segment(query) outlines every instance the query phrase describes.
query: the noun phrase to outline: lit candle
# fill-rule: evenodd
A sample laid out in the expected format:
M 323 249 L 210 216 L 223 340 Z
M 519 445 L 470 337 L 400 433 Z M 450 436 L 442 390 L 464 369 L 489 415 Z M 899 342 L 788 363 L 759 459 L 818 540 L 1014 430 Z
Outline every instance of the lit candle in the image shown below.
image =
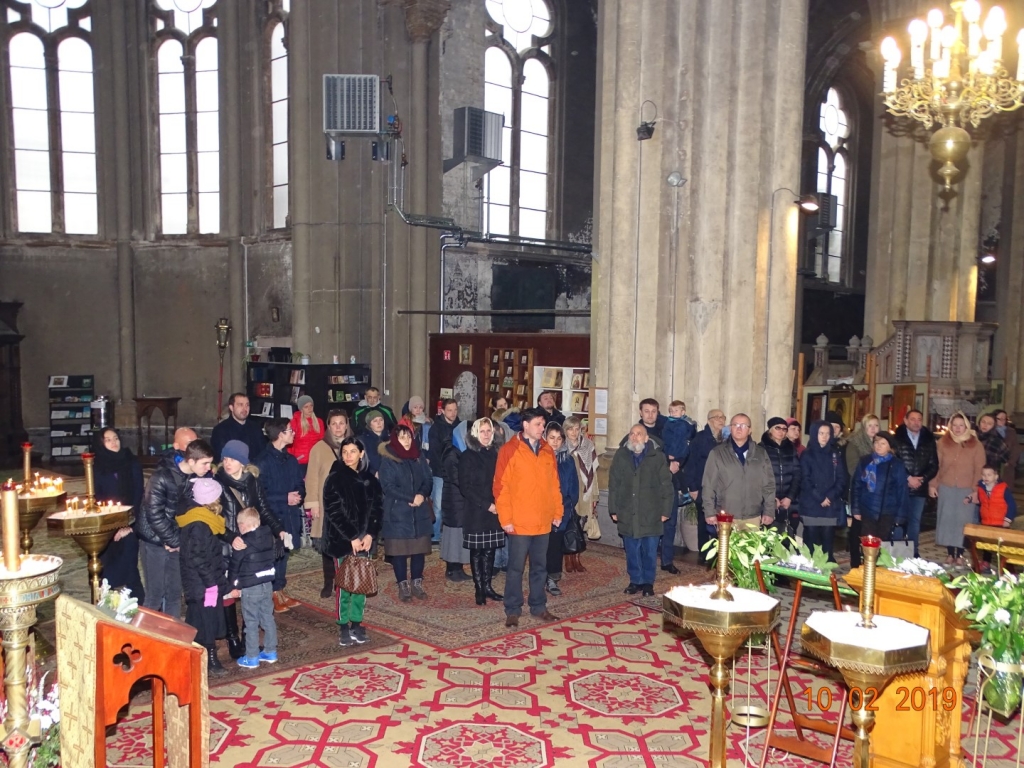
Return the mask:
M 933 62 L 941 59 L 941 31 L 944 21 L 943 13 L 938 9 L 932 9 L 927 16 L 927 23 L 932 31 L 930 57 Z
M 63 479 L 59 477 L 55 479 L 55 482 L 59 493 L 63 492 Z
M 968 24 L 968 55 L 973 60 L 980 52 L 980 43 L 982 34 L 979 22 L 981 14 L 981 7 L 978 0 L 965 0 L 963 7 L 963 18 Z
M 924 48 L 928 35 L 928 27 L 926 23 L 919 19 L 915 19 L 910 24 L 908 28 L 911 39 L 911 65 L 914 71 L 914 78 L 918 80 L 923 79 L 925 67 Z
M 897 69 L 902 56 L 897 43 L 894 38 L 890 36 L 885 38 L 882 42 L 881 47 L 881 53 L 885 61 L 885 65 L 883 77 L 883 92 L 888 93 L 893 93 L 896 89 L 897 77 Z
M 6 570 L 11 573 L 19 571 L 20 567 L 20 539 L 18 505 L 18 494 L 12 482 L 8 481 L 3 487 L 2 494 L 2 521 L 3 559 Z
M 984 25 L 984 34 L 989 43 L 986 47 L 986 51 L 991 52 L 991 57 L 994 65 L 1002 60 L 1002 42 L 1001 38 L 1006 29 L 1006 22 L 1004 13 L 1000 7 L 995 6 L 990 9 Z

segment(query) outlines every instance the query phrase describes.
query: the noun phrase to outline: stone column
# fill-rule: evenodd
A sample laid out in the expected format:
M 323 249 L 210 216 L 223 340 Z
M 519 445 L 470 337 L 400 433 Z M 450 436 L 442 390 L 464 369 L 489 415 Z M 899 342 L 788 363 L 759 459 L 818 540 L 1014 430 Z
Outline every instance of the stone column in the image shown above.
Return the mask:
M 996 297 L 998 329 L 994 341 L 994 375 L 1006 380 L 1005 408 L 1012 414 L 1018 414 L 1016 422 L 1019 430 L 1024 406 L 1024 305 L 1021 298 L 1024 293 L 1024 135 L 1016 132 L 1001 139 L 1005 145 L 1000 227 L 999 259 L 996 269 Z
M 591 363 L 596 386 L 609 388 L 608 444 L 613 447 L 637 418 L 637 401 L 651 395 L 663 402 L 683 398 L 699 422 L 710 408 L 748 412 L 758 431 L 767 416 L 791 413 L 798 214 L 794 202 L 799 181 L 807 0 L 649 2 L 603 1 L 599 24 L 596 190 L 596 247 L 593 283 Z M 653 119 L 658 114 L 653 139 L 637 142 L 636 125 Z M 687 181 L 679 187 L 666 181 L 673 171 Z
M 950 195 L 941 195 L 941 182 L 926 143 L 931 133 L 910 118 L 880 119 L 887 113 L 879 95 L 875 102 L 875 112 L 880 118 L 873 146 L 864 332 L 882 343 L 893 334 L 893 320 L 974 321 L 984 142 L 976 141 L 965 161 L 960 164 L 961 174 Z M 876 69 L 877 93 L 881 93 L 881 59 L 877 52 L 880 41 L 890 32 L 902 41 L 910 19 L 925 14 L 928 8 L 915 0 L 893 0 L 884 6 L 873 45 L 875 52 L 868 55 Z

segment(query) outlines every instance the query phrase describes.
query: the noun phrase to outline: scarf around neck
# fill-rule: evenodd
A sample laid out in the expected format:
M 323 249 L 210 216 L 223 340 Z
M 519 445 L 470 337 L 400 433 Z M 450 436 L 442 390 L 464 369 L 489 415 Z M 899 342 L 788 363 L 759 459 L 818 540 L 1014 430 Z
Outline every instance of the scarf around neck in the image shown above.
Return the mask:
M 890 452 L 884 456 L 880 456 L 872 452 L 872 459 L 865 467 L 863 474 L 863 478 L 870 493 L 874 493 L 877 486 L 877 471 L 879 466 L 892 460 L 894 455 Z
M 398 439 L 398 430 L 391 433 L 388 445 L 391 451 L 397 458 L 402 459 L 417 460 L 420 456 L 419 448 L 414 438 L 408 450 L 404 448 Z
M 201 522 L 206 524 L 214 535 L 223 535 L 226 529 L 225 521 L 223 517 L 204 506 L 198 506 L 193 508 L 181 515 L 177 515 L 175 519 L 181 529 L 192 523 Z

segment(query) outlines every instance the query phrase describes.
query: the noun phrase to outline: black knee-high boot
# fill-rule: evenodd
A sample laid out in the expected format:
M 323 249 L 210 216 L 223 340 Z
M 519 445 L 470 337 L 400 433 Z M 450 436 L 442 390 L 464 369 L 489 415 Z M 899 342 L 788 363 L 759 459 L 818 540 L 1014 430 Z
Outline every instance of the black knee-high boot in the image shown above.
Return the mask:
M 486 575 L 484 571 L 486 564 L 482 557 L 484 550 L 472 549 L 470 553 L 471 574 L 475 589 L 475 601 L 477 605 L 484 605 L 486 602 L 484 587 Z
M 332 597 L 335 587 L 335 559 L 326 555 L 322 555 L 322 563 L 324 583 L 320 596 L 323 600 Z
M 224 612 L 226 624 L 226 635 L 228 644 L 229 654 L 232 659 L 236 659 L 241 658 L 244 654 L 244 646 L 240 638 L 237 617 L 237 599 L 236 602 L 224 607 Z
M 494 563 L 496 551 L 495 549 L 480 550 L 483 553 L 485 578 L 484 583 L 484 592 L 486 597 L 495 601 L 503 601 L 503 595 L 498 593 L 493 589 L 492 580 L 494 569 Z

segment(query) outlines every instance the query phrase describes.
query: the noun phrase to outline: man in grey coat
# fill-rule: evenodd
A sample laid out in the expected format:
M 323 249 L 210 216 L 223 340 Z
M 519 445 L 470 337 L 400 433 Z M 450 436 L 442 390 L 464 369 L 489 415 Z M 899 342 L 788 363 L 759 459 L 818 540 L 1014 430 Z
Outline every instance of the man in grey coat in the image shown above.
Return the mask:
M 638 424 L 631 427 L 627 440 L 615 453 L 609 473 L 609 504 L 610 516 L 623 540 L 630 583 L 625 590 L 625 594 L 635 594 L 642 591 L 644 596 L 653 596 L 659 541 L 663 531 L 663 524 L 669 517 L 675 505 L 675 492 L 670 471 L 664 453 L 657 443 L 650 438 L 644 425 Z
M 747 526 L 770 525 L 775 521 L 775 481 L 770 459 L 765 449 L 750 439 L 751 421 L 747 414 L 739 413 L 731 418 L 729 438 L 712 450 L 707 461 L 701 486 L 701 500 L 706 521 L 716 526 L 718 512 L 726 512 L 733 515 L 738 525 L 745 522 Z

